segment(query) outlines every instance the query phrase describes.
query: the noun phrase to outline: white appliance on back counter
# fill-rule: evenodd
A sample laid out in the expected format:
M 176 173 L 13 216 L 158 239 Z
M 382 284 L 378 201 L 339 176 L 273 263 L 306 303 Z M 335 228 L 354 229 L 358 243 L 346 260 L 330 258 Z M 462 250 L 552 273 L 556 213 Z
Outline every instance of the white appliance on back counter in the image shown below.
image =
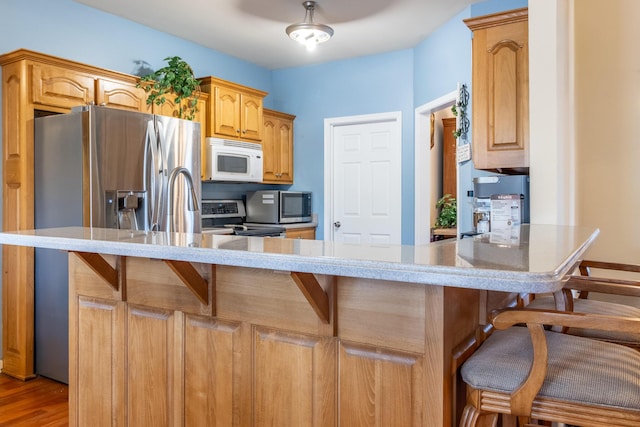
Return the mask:
M 205 175 L 204 180 L 209 181 L 244 182 L 261 182 L 263 178 L 263 153 L 261 144 L 209 137 L 207 137 L 205 147 Z
M 41 228 L 75 226 L 110 228 L 167 232 L 199 233 L 201 225 L 199 206 L 201 186 L 197 179 L 200 172 L 200 124 L 190 121 L 99 106 L 86 106 L 72 109 L 72 113 L 37 117 L 34 121 L 34 227 Z M 52 249 L 35 248 L 35 373 L 67 383 L 68 377 L 68 273 L 66 252 Z
M 473 224 L 475 233 L 487 233 L 494 230 L 494 226 L 503 225 L 529 223 L 530 218 L 529 181 L 529 175 L 511 175 L 509 176 L 494 176 L 478 177 L 473 179 L 474 189 L 474 203 Z
M 250 223 L 280 224 L 312 222 L 312 199 L 311 192 L 295 191 L 264 190 L 262 191 L 248 192 L 246 196 L 246 221 Z

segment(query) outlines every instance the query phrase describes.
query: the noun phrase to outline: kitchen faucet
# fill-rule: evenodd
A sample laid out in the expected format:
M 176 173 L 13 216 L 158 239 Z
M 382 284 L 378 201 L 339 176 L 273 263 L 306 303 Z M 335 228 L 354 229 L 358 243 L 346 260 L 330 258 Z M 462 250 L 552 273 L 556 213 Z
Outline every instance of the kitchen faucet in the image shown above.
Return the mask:
M 167 193 L 169 202 L 168 217 L 168 231 L 173 231 L 174 226 L 173 222 L 174 210 L 174 202 L 173 193 L 175 185 L 175 181 L 180 174 L 184 175 L 185 178 L 190 191 L 190 196 L 188 200 L 188 211 L 197 211 L 199 202 L 198 202 L 195 190 L 192 176 L 187 168 L 183 167 L 176 167 L 171 172 L 169 177 Z

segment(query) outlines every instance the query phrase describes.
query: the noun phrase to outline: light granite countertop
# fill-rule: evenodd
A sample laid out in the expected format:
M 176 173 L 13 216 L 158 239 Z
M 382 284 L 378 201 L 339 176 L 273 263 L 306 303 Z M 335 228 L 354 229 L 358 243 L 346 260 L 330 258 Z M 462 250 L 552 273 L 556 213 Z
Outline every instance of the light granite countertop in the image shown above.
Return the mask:
M 582 257 L 599 233 L 597 228 L 547 225 L 525 225 L 500 233 L 492 233 L 459 240 L 447 240 L 419 246 L 371 244 L 351 244 L 317 240 L 248 237 L 229 235 L 169 233 L 74 227 L 44 229 L 0 233 L 0 244 L 36 247 L 74 251 L 205 263 L 376 279 L 447 286 L 515 292 L 551 292 L 562 288 L 562 279 Z

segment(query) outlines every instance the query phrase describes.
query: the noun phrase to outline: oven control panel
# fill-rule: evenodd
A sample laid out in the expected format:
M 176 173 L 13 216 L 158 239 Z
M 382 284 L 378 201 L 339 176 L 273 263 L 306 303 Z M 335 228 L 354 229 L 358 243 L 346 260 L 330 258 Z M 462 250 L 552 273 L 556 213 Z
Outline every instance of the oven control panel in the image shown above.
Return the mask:
M 244 217 L 246 216 L 244 204 L 241 200 L 203 200 L 201 204 L 201 210 L 202 218 L 223 218 Z

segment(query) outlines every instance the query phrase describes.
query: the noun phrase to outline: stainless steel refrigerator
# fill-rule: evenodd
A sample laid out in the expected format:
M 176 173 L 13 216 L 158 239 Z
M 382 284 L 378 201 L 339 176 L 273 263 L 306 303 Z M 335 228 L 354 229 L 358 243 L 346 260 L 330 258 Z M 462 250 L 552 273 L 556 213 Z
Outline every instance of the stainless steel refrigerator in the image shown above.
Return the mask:
M 34 123 L 34 195 L 35 228 L 78 226 L 147 230 L 162 232 L 200 232 L 201 222 L 199 204 L 201 194 L 200 167 L 200 123 L 161 116 L 134 112 L 98 106 L 86 106 L 74 110 L 70 113 L 37 118 Z M 35 373 L 68 383 L 68 280 L 66 252 L 36 248 L 35 253 Z

